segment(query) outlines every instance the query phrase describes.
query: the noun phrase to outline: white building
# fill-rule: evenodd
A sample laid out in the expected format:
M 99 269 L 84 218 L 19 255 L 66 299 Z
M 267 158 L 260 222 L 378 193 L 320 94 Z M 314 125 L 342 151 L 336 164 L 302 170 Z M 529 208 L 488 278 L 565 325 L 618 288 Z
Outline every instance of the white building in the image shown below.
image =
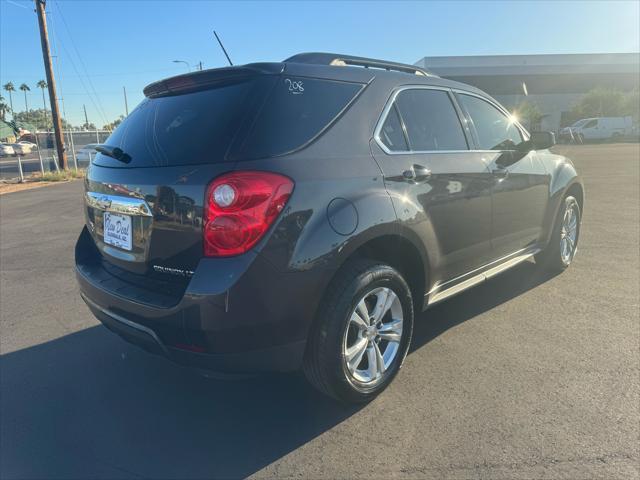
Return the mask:
M 415 63 L 442 77 L 473 85 L 492 95 L 506 107 L 511 110 L 526 99 L 529 102 L 536 104 L 544 116 L 541 121 L 539 129 L 556 131 L 569 121 L 568 113 L 584 94 L 595 87 L 615 88 L 624 91 L 628 91 L 639 88 L 640 76 L 640 53 L 615 53 L 609 54 L 508 55 L 480 56 L 425 57 Z

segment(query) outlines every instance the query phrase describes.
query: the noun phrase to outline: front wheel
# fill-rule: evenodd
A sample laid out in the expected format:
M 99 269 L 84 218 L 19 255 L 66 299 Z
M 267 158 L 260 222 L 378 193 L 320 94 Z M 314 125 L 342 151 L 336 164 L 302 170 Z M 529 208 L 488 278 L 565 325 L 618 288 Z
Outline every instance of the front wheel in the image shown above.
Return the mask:
M 386 388 L 398 372 L 406 356 L 412 335 L 414 311 L 410 289 L 400 273 L 388 265 L 368 260 L 363 260 L 349 264 L 341 271 L 330 285 L 309 338 L 304 364 L 304 370 L 309 382 L 322 392 L 341 401 L 349 403 L 361 403 L 369 401 Z
M 536 256 L 536 263 L 541 264 L 543 268 L 553 271 L 561 271 L 567 268 L 576 256 L 581 224 L 581 213 L 579 204 L 574 196 L 568 195 L 564 200 L 555 222 L 550 242 L 546 248 Z

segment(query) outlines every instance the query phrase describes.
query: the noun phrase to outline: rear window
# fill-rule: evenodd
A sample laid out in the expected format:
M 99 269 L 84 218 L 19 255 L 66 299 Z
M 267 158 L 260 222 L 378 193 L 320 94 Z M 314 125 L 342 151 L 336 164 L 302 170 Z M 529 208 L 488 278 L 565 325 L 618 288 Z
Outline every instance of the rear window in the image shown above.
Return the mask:
M 356 95 L 362 87 L 362 84 L 297 77 L 281 77 L 258 117 L 238 154 L 239 158 L 257 158 L 277 155 L 292 151 L 308 143 L 318 135 L 331 123 Z
M 122 123 L 106 141 L 107 145 L 119 147 L 132 158 L 128 165 L 100 153 L 93 162 L 98 165 L 114 167 L 136 167 L 167 166 L 212 163 L 273 156 L 284 154 L 304 146 L 318 136 L 349 103 L 363 86 L 359 84 L 304 78 L 262 75 L 205 90 L 177 95 L 145 99 Z

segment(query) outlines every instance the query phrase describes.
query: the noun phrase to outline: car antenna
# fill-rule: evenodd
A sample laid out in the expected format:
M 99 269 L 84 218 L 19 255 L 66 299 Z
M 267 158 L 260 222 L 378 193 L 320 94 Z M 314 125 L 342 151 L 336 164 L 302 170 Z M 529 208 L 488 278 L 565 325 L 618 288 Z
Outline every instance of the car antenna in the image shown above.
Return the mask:
M 225 55 L 231 67 L 233 64 L 227 52 L 218 35 L 214 29 L 213 33 Z

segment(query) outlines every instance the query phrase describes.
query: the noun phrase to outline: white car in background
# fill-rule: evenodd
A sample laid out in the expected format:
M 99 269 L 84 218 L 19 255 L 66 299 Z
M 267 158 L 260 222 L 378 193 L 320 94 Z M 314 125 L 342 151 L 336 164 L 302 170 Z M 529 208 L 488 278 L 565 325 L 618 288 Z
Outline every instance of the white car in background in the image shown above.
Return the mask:
M 625 117 L 601 117 L 581 119 L 569 127 L 566 127 L 560 130 L 560 137 L 582 143 L 586 140 L 603 140 L 608 139 L 612 140 L 621 139 L 633 133 L 633 124 L 632 117 L 629 116 Z
M 95 147 L 99 144 L 87 144 L 80 149 L 76 151 L 76 159 L 78 164 L 83 163 L 88 164 L 97 153 Z
M 19 142 L 17 143 L 11 144 L 12 147 L 14 151 L 14 155 L 26 155 L 30 153 L 35 145 L 36 144 L 32 144 L 29 142 Z
M 0 143 L 0 157 L 15 155 L 15 152 L 13 147 L 9 144 L 4 143 Z

